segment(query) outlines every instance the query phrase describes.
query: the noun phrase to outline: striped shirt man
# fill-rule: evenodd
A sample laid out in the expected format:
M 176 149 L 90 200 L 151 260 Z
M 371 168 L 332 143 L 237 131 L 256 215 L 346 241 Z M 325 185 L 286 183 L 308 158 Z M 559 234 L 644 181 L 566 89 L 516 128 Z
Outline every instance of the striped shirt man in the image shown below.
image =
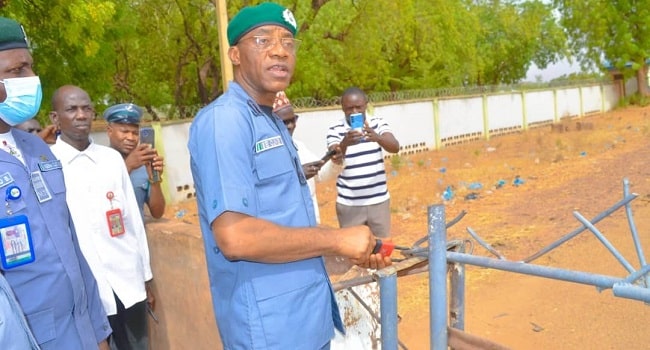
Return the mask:
M 337 180 L 337 203 L 349 206 L 362 206 L 371 205 L 383 202 L 390 198 L 387 186 L 387 181 L 382 148 L 377 142 L 370 142 L 362 141 L 357 144 L 348 146 L 345 155 L 344 168 Z M 351 128 L 345 118 L 328 128 L 327 143 L 328 148 L 341 142 Z M 368 124 L 377 134 L 381 135 L 392 130 L 384 119 L 379 117 L 369 116 Z

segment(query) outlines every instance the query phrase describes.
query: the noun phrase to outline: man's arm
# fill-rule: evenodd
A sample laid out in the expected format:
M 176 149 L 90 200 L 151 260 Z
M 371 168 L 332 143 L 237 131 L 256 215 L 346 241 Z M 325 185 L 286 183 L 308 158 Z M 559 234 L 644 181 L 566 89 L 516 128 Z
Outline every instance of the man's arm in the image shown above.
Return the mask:
M 150 181 L 149 193 L 147 203 L 151 216 L 158 219 L 162 217 L 164 213 L 166 204 L 161 185 L 161 181 L 153 182 L 152 170 L 158 171 L 161 179 L 162 179 L 164 164 L 164 158 L 157 155 L 152 160 L 151 166 L 147 166 L 147 171 Z
M 317 227 L 294 228 L 280 226 L 268 221 L 239 213 L 227 211 L 223 213 L 212 222 L 211 228 L 216 241 L 220 249 L 226 258 L 232 261 L 243 260 L 267 263 L 284 263 L 321 256 L 344 256 L 350 258 L 351 262 L 364 267 L 375 268 L 380 268 L 390 265 L 390 257 L 382 258 L 380 254 L 371 254 L 376 240 L 367 226 L 357 226 L 339 229 L 333 229 Z
M 386 151 L 391 153 L 395 153 L 399 152 L 399 143 L 392 133 L 392 132 L 386 130 L 380 134 L 376 132 L 374 128 L 373 128 L 366 122 L 363 130 L 366 140 L 372 142 L 376 142 Z M 382 130 L 379 131 L 382 132 Z

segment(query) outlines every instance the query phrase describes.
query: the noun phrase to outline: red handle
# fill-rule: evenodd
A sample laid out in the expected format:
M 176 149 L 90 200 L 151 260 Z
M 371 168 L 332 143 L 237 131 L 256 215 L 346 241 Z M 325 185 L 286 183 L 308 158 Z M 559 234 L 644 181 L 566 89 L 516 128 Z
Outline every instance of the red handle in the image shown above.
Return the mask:
M 395 247 L 394 243 L 390 241 L 383 241 L 379 239 L 376 239 L 376 244 L 374 249 L 373 250 L 373 254 L 379 253 L 384 257 L 389 257 L 392 253 Z

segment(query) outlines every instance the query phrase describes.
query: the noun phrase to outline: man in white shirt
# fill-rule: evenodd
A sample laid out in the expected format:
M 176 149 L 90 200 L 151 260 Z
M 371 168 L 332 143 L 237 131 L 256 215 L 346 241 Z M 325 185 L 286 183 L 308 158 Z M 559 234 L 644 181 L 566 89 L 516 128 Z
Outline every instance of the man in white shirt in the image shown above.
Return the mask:
M 320 159 L 308 149 L 304 143 L 293 137 L 297 122 L 299 116 L 295 114 L 292 104 L 286 95 L 284 91 L 279 91 L 276 96 L 273 107 L 273 112 L 277 114 L 286 126 L 291 136 L 295 147 L 297 148 L 298 154 L 309 188 L 317 223 L 320 223 L 320 216 L 316 193 L 315 180 L 323 166 L 326 162 Z
M 67 85 L 56 90 L 52 100 L 51 122 L 62 132 L 51 149 L 62 164 L 67 192 L 67 201 L 79 239 L 80 247 L 97 281 L 100 297 L 114 332 L 109 339 L 112 349 L 148 349 L 147 323 L 147 302 L 154 302 L 145 283 L 153 278 L 149 261 L 149 251 L 144 227 L 128 173 L 121 155 L 112 148 L 96 144 L 89 137 L 95 112 L 88 94 L 79 87 Z

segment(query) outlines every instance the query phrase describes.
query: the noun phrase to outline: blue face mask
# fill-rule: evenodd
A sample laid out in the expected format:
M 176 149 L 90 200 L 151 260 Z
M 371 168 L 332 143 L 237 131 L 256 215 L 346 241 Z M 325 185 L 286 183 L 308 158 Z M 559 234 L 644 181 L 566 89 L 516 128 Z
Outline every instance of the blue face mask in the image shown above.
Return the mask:
M 14 126 L 34 117 L 39 110 L 42 98 L 42 92 L 39 76 L 32 76 L 34 77 L 11 78 L 0 80 L 0 83 L 4 84 L 7 97 L 4 102 L 0 102 L 0 119 L 11 126 Z

